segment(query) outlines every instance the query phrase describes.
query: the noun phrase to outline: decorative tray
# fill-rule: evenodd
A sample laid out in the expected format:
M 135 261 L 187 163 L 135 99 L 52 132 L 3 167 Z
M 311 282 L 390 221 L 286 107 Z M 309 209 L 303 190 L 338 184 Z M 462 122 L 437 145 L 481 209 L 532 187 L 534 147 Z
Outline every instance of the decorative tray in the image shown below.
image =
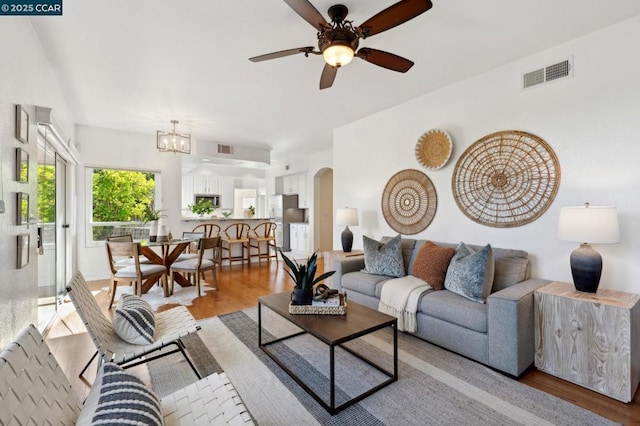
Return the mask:
M 347 308 L 347 303 L 345 295 L 342 293 L 339 294 L 340 300 L 340 305 L 296 305 L 290 302 L 289 307 L 289 314 L 295 314 L 310 315 L 314 314 L 319 315 L 345 315 Z

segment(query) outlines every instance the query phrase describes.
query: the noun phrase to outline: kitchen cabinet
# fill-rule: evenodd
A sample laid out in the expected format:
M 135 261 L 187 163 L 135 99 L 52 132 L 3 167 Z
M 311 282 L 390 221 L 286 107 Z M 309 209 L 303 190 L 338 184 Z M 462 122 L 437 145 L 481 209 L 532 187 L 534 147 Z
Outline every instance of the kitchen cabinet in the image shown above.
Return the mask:
M 308 199 L 307 182 L 307 173 L 302 173 L 297 175 L 298 201 L 298 208 L 308 208 L 310 203 Z
M 216 176 L 212 176 L 194 175 L 194 194 L 203 194 L 220 195 L 219 178 Z
M 232 210 L 234 207 L 234 178 L 226 177 L 220 177 L 219 180 L 220 209 L 225 209 Z
M 308 253 L 311 252 L 310 247 L 309 225 L 301 223 L 290 224 L 290 242 L 291 250 Z
M 284 175 L 276 178 L 276 193 L 285 195 L 298 194 L 298 208 L 309 208 L 310 202 L 308 194 L 309 194 L 307 183 L 307 173 L 297 173 L 299 174 Z
M 283 194 L 287 195 L 294 194 L 298 194 L 298 176 L 297 174 L 295 175 L 287 175 L 283 176 Z

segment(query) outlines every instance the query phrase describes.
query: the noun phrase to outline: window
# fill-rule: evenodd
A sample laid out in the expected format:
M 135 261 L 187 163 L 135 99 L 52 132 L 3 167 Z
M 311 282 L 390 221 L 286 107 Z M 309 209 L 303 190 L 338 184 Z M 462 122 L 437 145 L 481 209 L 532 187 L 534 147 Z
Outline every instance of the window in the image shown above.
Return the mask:
M 106 240 L 111 235 L 133 234 L 134 239 L 148 239 L 148 228 L 146 221 L 145 212 L 150 208 L 158 209 L 155 201 L 159 192 L 160 180 L 160 172 L 125 170 L 102 168 L 86 168 L 86 175 L 88 200 L 87 241 L 89 246 Z

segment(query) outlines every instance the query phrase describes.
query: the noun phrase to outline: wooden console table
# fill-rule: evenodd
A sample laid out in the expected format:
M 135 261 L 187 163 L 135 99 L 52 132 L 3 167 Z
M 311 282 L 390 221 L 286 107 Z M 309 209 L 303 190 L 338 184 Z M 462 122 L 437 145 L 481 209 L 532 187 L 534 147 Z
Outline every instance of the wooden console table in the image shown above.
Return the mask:
M 632 401 L 640 381 L 640 299 L 640 295 L 601 289 L 596 293 L 577 292 L 573 284 L 554 282 L 535 291 L 535 366 L 540 370 L 624 402 Z

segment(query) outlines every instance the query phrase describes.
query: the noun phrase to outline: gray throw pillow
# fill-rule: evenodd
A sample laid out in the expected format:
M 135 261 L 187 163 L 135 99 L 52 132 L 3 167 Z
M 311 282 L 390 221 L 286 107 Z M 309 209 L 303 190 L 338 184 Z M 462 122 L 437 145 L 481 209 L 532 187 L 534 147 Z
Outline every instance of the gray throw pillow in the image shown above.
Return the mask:
M 363 235 L 363 247 L 365 268 L 361 271 L 371 274 L 383 275 L 393 277 L 401 277 L 406 275 L 402 254 L 401 241 L 401 236 L 398 235 L 383 243 Z
M 471 300 L 481 303 L 485 303 L 487 298 L 490 294 L 493 282 L 495 265 L 493 251 L 490 245 L 488 244 L 477 252 L 462 242 L 456 247 L 456 252 L 449 265 L 446 276 L 444 285 L 445 289 L 460 295 Z

